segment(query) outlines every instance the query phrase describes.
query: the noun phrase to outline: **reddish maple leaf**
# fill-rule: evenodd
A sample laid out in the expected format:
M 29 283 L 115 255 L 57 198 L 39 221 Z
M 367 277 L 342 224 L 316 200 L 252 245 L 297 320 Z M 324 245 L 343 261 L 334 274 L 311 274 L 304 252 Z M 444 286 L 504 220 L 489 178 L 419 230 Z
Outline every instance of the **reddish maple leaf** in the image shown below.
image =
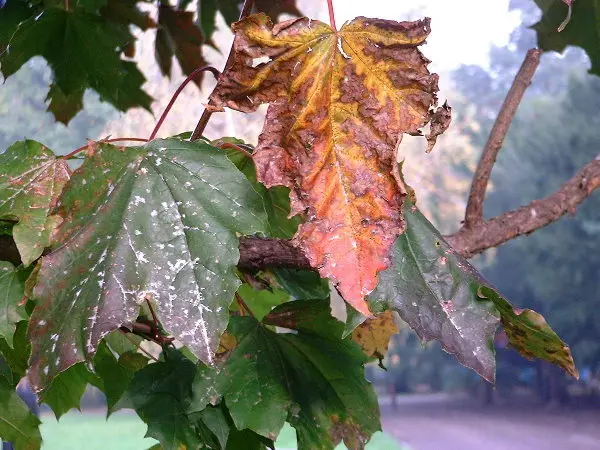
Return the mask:
M 449 108 L 435 109 L 438 76 L 427 71 L 428 61 L 417 48 L 429 34 L 429 20 L 400 22 L 360 17 L 344 25 L 338 33 L 324 23 L 304 18 L 287 21 L 274 26 L 265 14 L 257 14 L 234 24 L 235 37 L 233 59 L 211 97 L 217 109 L 226 106 L 246 112 L 253 111 L 262 103 L 271 103 L 255 155 L 258 177 L 266 186 L 285 185 L 291 188 L 292 214 L 306 212 L 307 221 L 300 226 L 294 241 L 304 250 L 312 265 L 334 282 L 347 302 L 364 314 L 371 315 L 363 298 L 377 286 L 377 273 L 388 266 L 390 247 L 403 230 L 401 213 L 402 191 L 392 173 L 396 159 L 395 151 L 403 133 L 420 134 L 419 129 L 432 120 L 430 147 L 449 122 Z

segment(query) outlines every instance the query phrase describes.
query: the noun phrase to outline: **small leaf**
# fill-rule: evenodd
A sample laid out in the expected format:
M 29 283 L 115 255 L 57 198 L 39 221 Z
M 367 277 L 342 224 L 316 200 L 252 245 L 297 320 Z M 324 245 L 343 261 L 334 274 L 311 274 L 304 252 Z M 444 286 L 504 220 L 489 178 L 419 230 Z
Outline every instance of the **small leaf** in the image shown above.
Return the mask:
M 466 260 L 452 250 L 429 221 L 407 200 L 404 210 L 407 231 L 396 240 L 393 251 L 391 267 L 380 275 L 381 281 L 377 288 L 369 298 L 371 308 L 376 312 L 389 308 L 397 311 L 402 319 L 424 340 L 438 340 L 446 351 L 456 356 L 461 363 L 474 370 L 487 380 L 493 382 L 495 378 L 495 361 L 493 343 L 495 332 L 501 319 L 507 333 L 513 336 L 511 342 L 523 355 L 540 357 L 559 364 L 570 373 L 574 372 L 573 362 L 568 348 L 544 322 L 530 319 L 542 317 L 534 313 L 521 316 L 513 312 L 511 305 L 493 289 Z
M 271 103 L 264 128 L 253 156 L 259 180 L 268 187 L 282 185 L 291 188 L 291 215 L 306 211 L 307 222 L 300 225 L 295 240 L 321 275 L 335 283 L 346 301 L 363 314 L 371 315 L 364 299 L 377 285 L 377 273 L 388 266 L 390 249 L 403 228 L 400 207 L 402 194 L 392 174 L 396 148 L 403 133 L 417 134 L 426 123 L 435 118 L 430 143 L 442 129 L 444 114 L 435 115 L 437 76 L 428 72 L 426 60 L 418 49 L 429 33 L 429 21 L 399 22 L 360 17 L 346 24 L 337 33 L 324 23 L 304 18 L 284 22 L 275 26 L 265 14 L 256 14 L 232 25 L 235 35 L 232 62 L 225 76 L 221 77 L 211 97 L 216 109 L 225 106 L 245 112 L 254 111 L 262 103 Z
M 565 369 L 571 376 L 578 379 L 579 375 L 573 360 L 570 349 L 550 327 L 542 315 L 532 310 L 520 310 L 514 307 L 493 289 L 486 285 L 482 285 L 481 289 L 486 298 L 493 302 L 500 314 L 503 327 L 509 340 L 510 345 L 523 356 L 529 359 L 540 358 Z
M 29 140 L 17 142 L 0 155 L 0 218 L 11 218 L 18 219 L 19 223 L 13 227 L 13 235 L 24 265 L 29 265 L 41 255 L 44 249 L 51 244 L 51 233 L 61 220 L 57 216 L 49 216 L 49 211 L 56 203 L 58 197 L 69 178 L 69 169 L 66 161 L 56 158 L 52 152 L 40 143 Z
M 0 338 L 3 338 L 9 347 L 13 347 L 13 335 L 16 329 L 16 324 L 22 320 L 28 318 L 24 307 L 19 305 L 24 296 L 25 282 L 29 275 L 29 271 L 21 270 L 16 269 L 10 262 L 0 261 Z
M 562 52 L 569 46 L 579 46 L 588 54 L 592 64 L 590 72 L 600 76 L 600 0 L 579 0 L 572 2 L 553 0 L 534 0 L 542 11 L 542 18 L 532 27 L 537 33 L 538 46 L 543 50 Z M 569 16 L 571 8 L 573 13 Z M 560 27 L 565 28 L 559 32 Z
M 103 385 L 103 391 L 106 396 L 107 406 L 107 415 L 111 415 L 117 402 L 126 390 L 134 376 L 135 371 L 145 366 L 147 362 L 147 358 L 135 353 L 125 353 L 118 361 L 106 344 L 101 341 L 94 359 L 94 369 L 97 375 L 102 379 Z M 136 355 L 134 357 L 126 355 Z
M 11 375 L 9 381 L 14 387 L 26 374 L 31 348 L 29 341 L 27 339 L 27 321 L 22 321 L 17 324 L 12 343 L 10 347 L 5 339 L 0 338 L 0 354 L 10 370 Z
M 319 337 L 308 333 L 288 334 L 273 333 L 250 317 L 233 317 L 228 330 L 237 337 L 238 345 L 228 360 L 220 374 L 217 382 L 237 429 L 247 428 L 263 436 L 274 440 L 287 419 L 296 428 L 299 449 L 332 449 L 342 440 L 351 449 L 362 448 L 371 435 L 379 429 L 379 411 L 374 391 L 364 377 L 363 369 L 364 357 L 358 348 L 351 342 Z
M 52 84 L 46 98 L 48 105 L 48 111 L 52 113 L 57 121 L 67 125 L 70 121 L 79 111 L 83 109 L 83 101 L 84 89 L 76 91 L 69 95 L 65 95 L 56 84 Z
M 330 293 L 328 281 L 319 277 L 317 273 L 312 271 L 282 268 L 278 268 L 272 270 L 278 283 L 291 295 L 297 300 L 322 299 L 328 299 Z
M 248 305 L 254 316 L 259 321 L 272 310 L 272 308 L 289 300 L 290 298 L 289 294 L 285 291 L 280 289 L 275 289 L 271 291 L 266 289 L 262 290 L 256 290 L 247 284 L 243 284 L 238 288 L 238 293 L 243 300 Z
M 157 60 L 164 75 L 170 76 L 171 60 L 173 54 L 177 59 L 184 75 L 190 75 L 194 70 L 207 64 L 202 54 L 202 46 L 204 39 L 201 31 L 194 22 L 194 13 L 186 11 L 177 10 L 170 6 L 161 3 L 158 16 L 159 28 L 156 38 L 155 48 Z M 203 74 L 201 73 L 192 80 L 201 89 Z
M 387 352 L 390 337 L 399 331 L 394 319 L 394 315 L 393 311 L 389 310 L 375 316 L 374 318 L 368 319 L 356 328 L 352 333 L 352 340 L 358 344 L 369 358 L 377 358 L 381 362 Z
M 149 428 L 146 436 L 156 438 L 165 449 L 189 448 L 193 449 L 200 448 L 219 439 L 211 433 L 206 433 L 206 429 L 210 430 L 209 425 L 202 424 L 203 414 L 197 414 L 201 411 L 188 411 L 192 396 L 192 382 L 195 376 L 196 369 L 194 364 L 175 350 L 167 349 L 165 361 L 151 364 L 136 373 L 128 389 L 118 403 L 116 408 L 133 408 Z M 215 418 L 208 413 L 209 424 L 214 424 Z M 199 433 L 201 425 L 205 427 L 204 433 Z
M 16 393 L 14 388 L 7 383 L 8 382 L 0 377 L 0 438 L 6 442 L 12 442 L 17 450 L 37 450 L 41 448 L 41 437 L 39 429 L 40 421 L 35 415 L 30 412 L 27 406 Z
M 58 212 L 65 220 L 57 232 L 57 239 L 64 244 L 42 259 L 39 282 L 34 291 L 38 302 L 31 319 L 30 336 L 32 342 L 31 379 L 37 390 L 42 389 L 54 376 L 77 362 L 92 359 L 99 341 L 111 331 L 136 320 L 140 305 L 148 295 L 157 306 L 157 313 L 165 330 L 188 347 L 204 362 L 211 363 L 228 319 L 228 308 L 240 283 L 235 274 L 235 266 L 239 260 L 238 236 L 264 230 L 266 219 L 260 198 L 222 151 L 205 143 L 169 139 L 153 141 L 142 147 L 119 148 L 105 144 L 91 146 L 85 162 L 74 174 L 63 195 Z

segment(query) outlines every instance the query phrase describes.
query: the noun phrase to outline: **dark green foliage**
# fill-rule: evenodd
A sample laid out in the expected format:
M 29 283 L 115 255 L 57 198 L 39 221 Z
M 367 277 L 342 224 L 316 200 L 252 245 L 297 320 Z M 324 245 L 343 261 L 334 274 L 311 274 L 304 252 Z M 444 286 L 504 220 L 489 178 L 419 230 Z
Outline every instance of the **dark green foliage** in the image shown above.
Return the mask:
M 57 121 L 68 124 L 83 107 L 83 95 L 88 88 L 96 91 L 102 100 L 122 111 L 140 106 L 150 110 L 151 97 L 140 87 L 146 80 L 135 64 L 122 57 L 132 57 L 135 53 L 136 40 L 129 27 L 134 26 L 143 31 L 156 27 L 155 56 L 163 74 L 170 76 L 173 56 L 177 59 L 184 74 L 188 75 L 197 68 L 206 64 L 201 45 L 211 43 L 217 11 L 223 14 L 228 24 L 238 19 L 242 2 L 238 0 L 197 0 L 197 13 L 184 10 L 191 1 L 181 1 L 176 8 L 163 2 L 159 5 L 158 24 L 154 22 L 149 13 L 141 10 L 139 4 L 150 3 L 145 0 L 82 0 L 69 3 L 54 1 L 45 2 L 17 0 L 9 0 L 0 10 L 0 72 L 6 78 L 13 76 L 28 60 L 37 55 L 42 56 L 48 63 L 53 73 L 46 96 L 47 108 Z M 282 12 L 299 15 L 293 1 L 276 2 L 257 2 L 257 7 L 275 18 Z M 195 81 L 199 87 L 203 76 L 198 76 Z
M 175 335 L 203 361 L 210 363 L 228 319 L 228 307 L 239 284 L 234 269 L 239 257 L 237 233 L 248 234 L 265 230 L 265 218 L 261 200 L 245 178 L 220 150 L 203 143 L 171 139 L 154 141 L 142 147 L 123 149 L 104 144 L 90 151 L 85 163 L 74 173 L 57 211 L 64 220 L 55 236 L 65 244 L 43 259 L 35 295 L 39 301 L 31 320 L 30 335 L 33 345 L 30 379 L 37 390 L 43 389 L 51 378 L 72 364 L 92 358 L 100 339 L 120 326 L 135 320 L 141 303 L 147 300 L 154 302 L 166 331 Z
M 79 97 L 84 89 L 89 87 L 99 93 L 101 98 L 123 111 L 134 106 L 142 106 L 149 109 L 151 98 L 140 89 L 145 79 L 134 64 L 121 60 L 120 53 L 132 38 L 127 28 L 107 22 L 96 16 L 80 10 L 68 11 L 58 8 L 47 8 L 37 17 L 28 19 L 20 24 L 10 40 L 9 49 L 0 56 L 0 70 L 5 78 L 12 75 L 34 56 L 39 55 L 45 58 L 52 69 L 56 88 L 50 91 L 49 98 L 54 101 L 53 95 L 59 94 L 57 100 L 64 103 L 65 96 L 69 98 L 68 107 L 71 112 L 75 111 L 73 104 L 75 94 Z
M 89 383 L 102 389 L 101 380 L 95 375 L 89 371 L 84 363 L 79 363 L 70 367 L 59 374 L 55 377 L 43 393 L 39 397 L 40 403 L 45 403 L 52 409 L 57 419 L 70 410 L 74 408 L 80 409 L 80 401 Z
M 40 421 L 37 417 L 30 412 L 27 406 L 16 393 L 14 387 L 9 384 L 6 380 L 0 377 L 0 435 L 4 441 L 13 442 L 18 450 L 36 450 L 40 449 L 41 443 L 41 436 L 38 428 Z
M 551 50 L 561 52 L 565 50 L 567 46 L 578 46 L 585 50 L 592 62 L 591 72 L 600 76 L 600 0 L 576 0 L 572 6 L 572 15 L 562 31 L 557 30 L 568 15 L 568 6 L 561 1 L 551 0 L 534 0 L 543 13 L 541 20 L 533 26 L 537 33 L 539 47 L 546 51 Z

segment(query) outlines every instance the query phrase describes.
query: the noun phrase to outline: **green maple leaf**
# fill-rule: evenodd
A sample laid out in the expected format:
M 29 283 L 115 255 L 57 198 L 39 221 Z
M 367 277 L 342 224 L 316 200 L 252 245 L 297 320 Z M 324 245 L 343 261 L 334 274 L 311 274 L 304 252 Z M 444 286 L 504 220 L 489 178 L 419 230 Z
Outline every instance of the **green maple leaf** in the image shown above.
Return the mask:
M 237 340 L 236 348 L 220 370 L 202 369 L 194 382 L 194 392 L 198 394 L 193 404 L 198 409 L 222 396 L 237 429 L 247 429 L 274 441 L 286 420 L 296 428 L 299 449 L 333 449 L 342 439 L 348 448 L 355 449 L 362 448 L 371 435 L 379 429 L 379 412 L 375 393 L 364 377 L 365 356 L 353 342 L 335 337 L 323 337 L 313 333 L 309 324 L 296 327 L 302 331 L 295 335 L 274 333 L 251 317 L 233 317 L 228 330 Z M 306 314 L 298 322 L 313 320 L 316 315 Z M 343 329 L 343 324 L 339 322 L 338 335 Z M 286 305 L 275 308 L 273 313 Z M 325 320 L 336 321 L 330 317 Z
M 4 379 L 0 376 L 0 438 L 4 441 L 13 443 L 18 450 L 38 450 L 41 446 L 41 437 L 39 429 L 40 421 L 35 415 L 30 412 L 27 406 L 16 393 L 14 388 Z
M 56 113 L 56 108 L 61 104 L 68 109 L 57 117 L 64 120 L 73 116 L 77 109 L 79 96 L 87 88 L 93 89 L 100 95 L 101 99 L 110 103 L 123 112 L 132 107 L 141 106 L 150 111 L 151 98 L 140 88 L 145 79 L 134 63 L 121 60 L 121 52 L 133 39 L 127 27 L 121 24 L 107 21 L 95 14 L 90 14 L 79 8 L 69 11 L 56 7 L 49 7 L 36 17 L 32 17 L 20 23 L 10 40 L 7 50 L 0 54 L 0 71 L 6 79 L 12 75 L 31 58 L 38 55 L 44 57 L 53 71 L 55 87 L 48 94 L 52 111 Z
M 24 295 L 25 283 L 30 271 L 16 269 L 10 262 L 0 261 L 0 336 L 6 343 L 9 347 L 13 347 L 13 336 L 15 332 L 17 323 L 28 318 L 24 306 L 19 305 Z
M 572 375 L 578 375 L 569 349 L 551 329 L 541 315 L 529 310 L 521 311 L 513 308 L 467 261 L 452 250 L 429 221 L 408 201 L 403 210 L 407 229 L 396 241 L 392 251 L 392 265 L 380 275 L 380 281 L 376 289 L 369 297 L 369 304 L 375 312 L 390 308 L 397 311 L 402 319 L 424 340 L 438 340 L 445 350 L 454 355 L 464 365 L 471 368 L 489 381 L 495 381 L 495 357 L 493 341 L 497 327 L 502 323 L 512 346 L 526 357 L 538 357 L 559 365 Z
M 140 304 L 149 299 L 156 304 L 157 313 L 166 331 L 187 346 L 204 362 L 211 363 L 228 320 L 228 308 L 240 283 L 234 271 L 239 258 L 238 236 L 265 230 L 265 214 L 260 198 L 245 178 L 220 150 L 205 143 L 168 139 L 153 141 L 142 147 L 120 148 L 104 144 L 91 149 L 83 165 L 75 172 L 66 188 L 57 211 L 64 220 L 56 233 L 57 241 L 65 243 L 42 259 L 38 283 L 34 291 L 38 303 L 32 315 L 29 334 L 32 343 L 31 378 L 36 389 L 42 389 L 54 376 L 77 362 L 91 359 L 100 340 L 111 331 L 136 319 Z

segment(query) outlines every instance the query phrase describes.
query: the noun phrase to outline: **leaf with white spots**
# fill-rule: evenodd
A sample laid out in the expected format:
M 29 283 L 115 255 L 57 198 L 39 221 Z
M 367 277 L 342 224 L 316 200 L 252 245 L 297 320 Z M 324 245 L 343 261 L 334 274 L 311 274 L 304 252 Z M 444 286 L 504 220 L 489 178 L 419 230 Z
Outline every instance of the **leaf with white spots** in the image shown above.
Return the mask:
M 28 318 L 24 306 L 19 305 L 24 295 L 25 286 L 25 282 L 30 272 L 29 270 L 16 269 L 10 262 L 0 261 L 0 337 L 4 339 L 11 348 L 13 344 L 13 336 L 18 322 Z
M 218 376 L 216 389 L 224 395 L 226 405 L 237 428 L 242 429 L 247 428 L 270 439 L 275 439 L 286 419 L 296 429 L 299 449 L 333 449 L 342 439 L 349 449 L 362 449 L 372 434 L 379 429 L 379 410 L 374 390 L 364 378 L 364 364 L 367 360 L 359 348 L 351 341 L 326 338 L 311 333 L 277 334 L 250 317 L 233 317 L 228 331 L 236 337 L 238 344 Z
M 493 382 L 495 378 L 495 359 L 493 341 L 497 327 L 502 322 L 511 344 L 526 357 L 539 357 L 559 365 L 572 374 L 576 373 L 569 349 L 550 328 L 539 314 L 529 310 L 522 312 L 516 310 L 462 257 L 452 250 L 429 221 L 407 200 L 404 210 L 406 230 L 395 242 L 392 253 L 392 263 L 390 268 L 380 274 L 380 284 L 369 297 L 369 304 L 372 311 L 380 311 L 388 308 L 397 311 L 402 319 L 424 340 L 438 340 L 444 349 L 455 356 L 464 365 L 474 370 L 487 380 Z
M 51 233 L 60 222 L 60 218 L 49 214 L 69 177 L 69 169 L 66 161 L 56 158 L 52 152 L 40 143 L 32 140 L 18 141 L 0 155 L 0 219 L 14 219 L 20 221 L 14 227 L 12 233 L 24 265 L 29 265 L 41 255 L 44 249 L 51 244 Z
M 205 143 L 167 139 L 153 141 L 141 147 L 119 148 L 106 144 L 90 145 L 85 162 L 73 175 L 56 210 L 64 220 L 56 232 L 57 240 L 65 243 L 42 260 L 38 285 L 34 292 L 38 302 L 31 319 L 30 332 L 32 350 L 30 379 L 37 390 L 43 389 L 54 376 L 77 362 L 91 359 L 100 340 L 111 331 L 136 319 L 140 305 L 148 295 L 156 305 L 159 318 L 166 331 L 192 350 L 203 361 L 210 364 L 228 320 L 228 307 L 240 282 L 233 271 L 239 259 L 238 236 L 266 230 L 265 212 L 260 198 L 247 180 L 228 159 L 224 152 Z

